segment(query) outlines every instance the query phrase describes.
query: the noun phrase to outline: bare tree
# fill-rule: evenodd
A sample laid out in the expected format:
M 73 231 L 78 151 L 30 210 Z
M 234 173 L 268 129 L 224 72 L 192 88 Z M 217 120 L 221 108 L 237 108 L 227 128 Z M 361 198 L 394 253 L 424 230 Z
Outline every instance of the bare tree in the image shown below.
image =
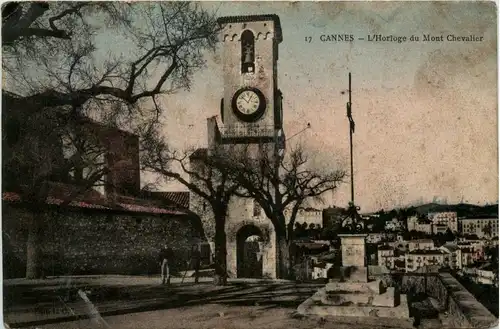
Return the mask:
M 254 199 L 260 204 L 266 215 L 272 222 L 276 232 L 279 255 L 279 276 L 285 279 L 289 274 L 292 260 L 290 254 L 294 233 L 294 226 L 298 211 L 305 201 L 312 198 L 319 200 L 324 193 L 336 189 L 346 176 L 345 170 L 333 170 L 329 172 L 322 172 L 311 168 L 309 159 L 300 145 L 292 149 L 282 158 L 275 154 L 273 145 L 269 144 L 259 145 L 260 152 L 251 152 L 246 147 L 235 156 L 234 151 L 232 156 L 216 164 L 220 168 L 230 172 L 230 177 L 242 187 L 236 193 L 241 197 L 249 197 Z M 291 210 L 288 219 L 285 214 L 286 209 Z
M 165 110 L 159 97 L 190 88 L 192 74 L 204 66 L 204 51 L 213 49 L 217 30 L 216 17 L 199 5 L 186 2 L 131 3 L 119 2 L 26 2 L 10 3 L 2 9 L 2 64 L 4 75 L 2 98 L 4 165 L 11 178 L 22 178 L 22 180 L 12 179 L 5 187 L 16 190 L 36 218 L 45 205 L 50 181 L 67 178 L 69 173 L 73 171 L 73 183 L 80 186 L 65 199 L 62 205 L 69 204 L 75 197 L 99 182 L 109 169 L 100 165 L 101 158 L 92 145 L 101 145 L 92 142 L 91 132 L 82 131 L 80 118 L 86 117 L 131 131 L 147 134 L 157 125 Z M 28 277 L 40 277 L 38 244 L 42 220 L 33 219 L 28 246 Z M 71 143 L 74 153 L 70 159 L 65 159 L 62 150 Z M 81 175 L 82 168 L 86 168 L 86 175 Z
M 3 66 L 7 76 L 7 85 L 22 91 L 21 97 L 12 98 L 7 93 L 3 96 L 15 106 L 38 108 L 43 107 L 68 106 L 81 110 L 86 105 L 103 106 L 118 101 L 128 105 L 135 105 L 141 100 L 150 98 L 157 111 L 161 111 L 155 96 L 172 93 L 178 90 L 190 87 L 192 73 L 204 66 L 203 51 L 215 46 L 217 26 L 214 15 L 197 5 L 188 2 L 128 3 L 68 2 L 47 4 L 25 3 L 3 21 L 4 33 L 12 36 L 4 40 L 3 46 L 4 56 Z M 95 37 L 110 32 L 108 41 L 116 47 L 106 47 L 106 43 Z M 45 31 L 43 36 L 33 32 L 33 27 Z M 54 36 L 55 31 L 62 36 Z M 26 71 L 26 66 L 34 69 Z M 104 19 L 110 24 L 103 24 Z
M 225 226 L 229 201 L 239 187 L 239 185 L 230 179 L 230 172 L 216 165 L 222 161 L 227 155 L 224 149 L 200 149 L 181 153 L 170 150 L 166 142 L 157 134 L 151 134 L 148 139 L 143 140 L 141 162 L 144 169 L 158 174 L 167 179 L 173 179 L 182 184 L 202 199 L 209 205 L 209 209 L 202 209 L 198 211 L 205 212 L 210 211 L 213 216 L 213 232 L 206 232 L 208 236 L 213 234 L 215 247 L 214 256 L 215 268 L 214 285 L 223 285 L 227 284 L 226 239 Z M 198 212 L 198 217 L 205 215 Z

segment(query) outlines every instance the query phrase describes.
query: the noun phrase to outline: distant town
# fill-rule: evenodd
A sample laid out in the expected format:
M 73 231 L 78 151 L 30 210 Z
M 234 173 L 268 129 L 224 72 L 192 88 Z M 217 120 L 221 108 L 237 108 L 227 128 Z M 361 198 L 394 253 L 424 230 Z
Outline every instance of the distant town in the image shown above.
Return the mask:
M 369 232 L 366 239 L 367 245 L 367 261 L 371 271 L 383 273 L 436 272 L 444 270 L 452 272 L 456 278 L 470 290 L 477 291 L 476 297 L 481 294 L 480 286 L 498 288 L 498 204 L 481 206 L 465 204 L 449 205 L 431 203 L 418 206 L 386 211 L 382 210 L 368 214 L 361 215 Z M 296 220 L 295 229 L 297 240 L 296 244 L 302 252 L 301 256 L 310 262 L 305 277 L 315 280 L 327 279 L 329 270 L 334 267 L 337 249 L 337 233 L 345 216 L 345 208 L 329 207 L 321 211 L 312 208 L 302 209 Z

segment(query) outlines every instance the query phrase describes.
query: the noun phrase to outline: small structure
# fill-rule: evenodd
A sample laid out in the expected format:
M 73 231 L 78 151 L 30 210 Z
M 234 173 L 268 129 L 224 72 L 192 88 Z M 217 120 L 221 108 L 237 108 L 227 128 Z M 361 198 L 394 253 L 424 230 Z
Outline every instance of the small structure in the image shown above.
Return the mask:
M 354 234 L 340 234 L 341 241 L 342 257 L 341 275 L 337 278 L 330 278 L 330 282 L 324 287 L 320 289 L 311 297 L 301 304 L 298 308 L 298 313 L 305 315 L 365 317 L 381 317 L 406 320 L 410 319 L 408 302 L 406 295 L 402 295 L 395 287 L 385 287 L 381 280 L 369 281 L 368 276 L 368 268 L 366 264 L 365 242 L 366 234 Z

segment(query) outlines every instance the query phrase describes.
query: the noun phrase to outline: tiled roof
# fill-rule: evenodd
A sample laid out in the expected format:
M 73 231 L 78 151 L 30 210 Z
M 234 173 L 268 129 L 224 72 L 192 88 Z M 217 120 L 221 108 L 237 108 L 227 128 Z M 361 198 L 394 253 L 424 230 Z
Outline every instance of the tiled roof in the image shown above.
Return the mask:
M 157 207 L 150 207 L 137 205 L 133 204 L 129 204 L 119 203 L 118 205 L 124 209 L 125 210 L 133 212 L 148 213 L 160 214 L 164 214 L 181 215 L 185 213 L 173 209 L 169 209 Z
M 160 198 L 165 200 L 169 203 L 188 209 L 189 207 L 189 200 L 190 192 L 149 192 L 153 198 Z
M 131 212 L 155 214 L 163 214 L 180 215 L 185 214 L 180 207 L 174 207 L 164 206 L 162 201 L 148 199 L 117 195 L 114 202 L 109 201 L 101 194 L 94 190 L 89 190 L 73 200 L 69 203 L 69 207 L 106 210 L 114 210 Z M 45 200 L 48 205 L 59 205 L 64 202 L 65 197 L 69 196 L 76 187 L 67 184 L 57 183 L 50 183 L 49 197 Z M 18 193 L 12 192 L 2 192 L 2 200 L 8 202 L 22 202 L 21 197 Z
M 69 203 L 70 208 L 71 207 L 87 208 L 94 209 L 105 209 L 110 210 L 113 208 L 108 207 L 98 204 L 81 201 L 76 201 L 76 200 Z M 20 195 L 14 192 L 3 192 L 2 195 L 2 200 L 8 202 L 21 202 L 21 198 Z M 58 198 L 51 197 L 46 198 L 46 203 L 50 205 L 59 205 L 65 201 Z

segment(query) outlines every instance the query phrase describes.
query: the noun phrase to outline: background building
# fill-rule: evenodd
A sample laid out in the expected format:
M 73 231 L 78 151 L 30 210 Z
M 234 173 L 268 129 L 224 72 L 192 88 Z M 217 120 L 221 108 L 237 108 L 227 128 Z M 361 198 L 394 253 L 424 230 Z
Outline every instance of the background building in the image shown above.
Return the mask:
M 432 229 L 432 223 L 428 220 L 424 219 L 420 219 L 416 216 L 412 216 L 407 219 L 407 230 L 409 231 L 413 231 L 423 232 L 427 234 L 432 234 L 433 230 Z
M 480 238 L 489 237 L 494 237 L 498 236 L 498 218 L 463 218 L 459 220 L 460 232 L 465 235 L 475 235 Z
M 382 245 L 378 247 L 377 252 L 378 265 L 380 266 L 384 266 L 390 269 L 394 268 L 395 255 L 395 251 L 393 247 L 386 245 Z
M 434 248 L 434 241 L 430 239 L 419 239 L 417 240 L 411 240 L 407 241 L 408 243 L 408 249 L 411 253 L 411 251 L 420 249 L 421 250 L 429 250 Z
M 432 224 L 437 225 L 445 226 L 451 230 L 453 232 L 457 232 L 458 230 L 458 221 L 457 212 L 431 212 L 427 214 L 428 219 L 432 221 Z
M 436 266 L 445 266 L 445 252 L 441 250 L 435 249 L 433 250 L 414 250 L 409 252 L 405 255 L 406 271 L 411 272 L 418 271 L 418 269 L 427 266 L 435 267 Z
M 313 225 L 323 227 L 323 211 L 315 208 L 310 207 L 304 208 L 301 207 L 297 213 L 295 220 L 295 222 L 300 224 L 304 223 L 308 225 L 313 224 Z M 291 211 L 290 209 L 285 210 L 285 215 L 287 223 L 290 221 Z

